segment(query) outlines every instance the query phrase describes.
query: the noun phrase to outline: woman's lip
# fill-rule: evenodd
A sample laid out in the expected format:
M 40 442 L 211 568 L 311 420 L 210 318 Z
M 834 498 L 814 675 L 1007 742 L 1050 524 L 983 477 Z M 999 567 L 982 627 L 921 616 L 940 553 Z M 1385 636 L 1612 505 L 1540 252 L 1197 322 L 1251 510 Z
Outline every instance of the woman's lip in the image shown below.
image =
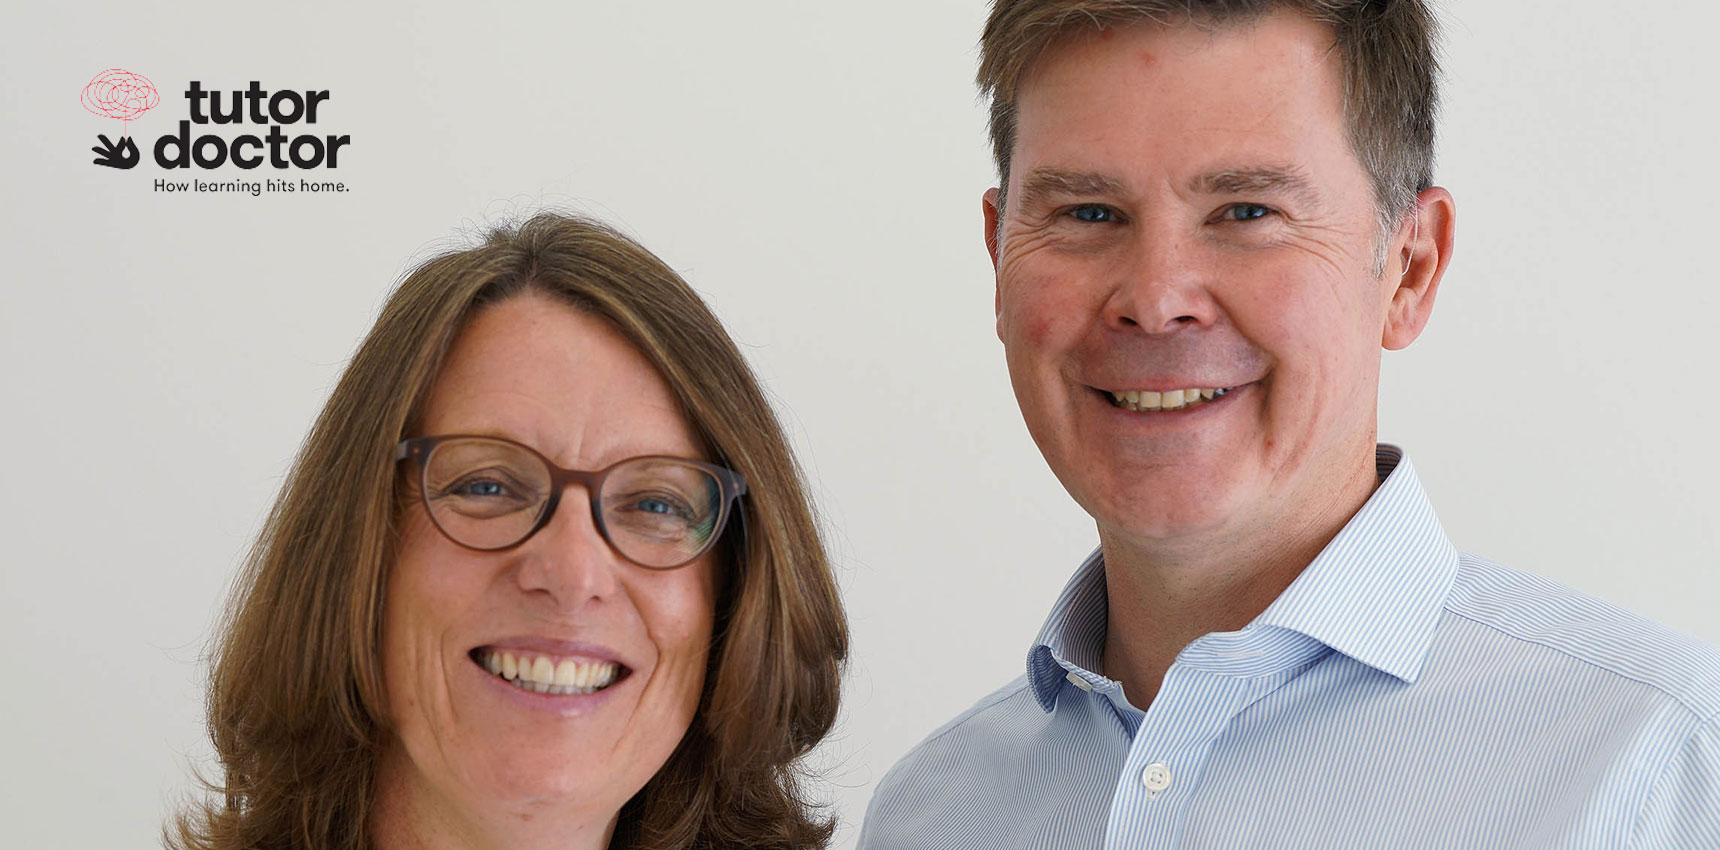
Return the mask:
M 474 648 L 466 653 L 469 659 L 487 674 L 493 675 L 488 666 L 491 656 L 498 652 L 515 655 L 519 664 L 529 666 L 538 658 L 548 658 L 551 665 L 558 666 L 564 661 L 572 661 L 576 663 L 613 663 L 619 671 L 615 680 L 617 683 L 631 674 L 632 668 L 625 663 L 612 659 L 578 654 L 564 655 L 526 650 L 509 650 L 487 645 Z
M 483 688 L 492 689 L 501 698 L 527 708 L 568 717 L 585 714 L 595 710 L 608 701 L 630 681 L 632 671 L 625 668 L 611 685 L 601 690 L 584 694 L 541 694 L 521 688 L 477 665 L 471 673 L 489 682 Z
M 528 654 L 593 661 L 611 662 L 629 667 L 619 653 L 599 644 L 581 641 L 553 639 L 536 636 L 519 636 L 500 639 L 474 647 L 468 652 L 474 656 L 490 650 L 510 652 L 516 655 Z

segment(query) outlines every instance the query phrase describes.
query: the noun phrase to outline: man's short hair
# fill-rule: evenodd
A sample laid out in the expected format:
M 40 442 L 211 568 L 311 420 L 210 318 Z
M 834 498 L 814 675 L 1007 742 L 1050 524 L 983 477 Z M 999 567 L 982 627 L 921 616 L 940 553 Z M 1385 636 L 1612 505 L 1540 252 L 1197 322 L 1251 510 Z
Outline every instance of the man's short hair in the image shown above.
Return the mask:
M 1418 192 L 1431 186 L 1437 98 L 1434 14 L 1425 0 L 995 0 L 982 37 L 978 85 L 991 100 L 990 133 L 1000 177 L 1000 192 L 1006 192 L 1017 131 L 1016 110 L 1019 83 L 1046 49 L 1071 32 L 1146 22 L 1162 26 L 1195 25 L 1214 29 L 1249 24 L 1277 9 L 1288 9 L 1330 26 L 1343 60 L 1345 114 L 1352 148 L 1371 179 L 1382 232 L 1388 233 L 1414 208 Z

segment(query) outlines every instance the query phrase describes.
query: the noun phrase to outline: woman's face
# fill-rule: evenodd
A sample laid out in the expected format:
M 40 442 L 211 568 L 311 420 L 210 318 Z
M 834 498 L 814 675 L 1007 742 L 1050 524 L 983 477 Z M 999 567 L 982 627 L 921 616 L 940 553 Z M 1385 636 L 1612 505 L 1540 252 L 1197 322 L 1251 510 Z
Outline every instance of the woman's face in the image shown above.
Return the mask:
M 652 570 L 632 565 L 612 550 L 592 522 L 585 490 L 571 486 L 547 526 L 513 550 L 482 552 L 463 548 L 440 533 L 415 498 L 407 509 L 387 595 L 381 658 L 395 738 L 384 758 L 387 781 L 410 790 L 409 797 L 467 822 L 553 822 L 576 816 L 611 828 L 618 810 L 663 765 L 688 729 L 699 701 L 712 633 L 716 575 L 711 551 L 679 569 Z M 703 458 L 666 382 L 639 352 L 606 323 L 543 296 L 527 294 L 486 308 L 459 335 L 427 402 L 423 433 L 494 435 L 525 443 L 563 467 L 594 471 L 639 454 Z M 488 669 L 492 658 L 514 668 L 572 667 L 575 679 L 588 686 L 611 682 L 593 693 L 535 693 Z

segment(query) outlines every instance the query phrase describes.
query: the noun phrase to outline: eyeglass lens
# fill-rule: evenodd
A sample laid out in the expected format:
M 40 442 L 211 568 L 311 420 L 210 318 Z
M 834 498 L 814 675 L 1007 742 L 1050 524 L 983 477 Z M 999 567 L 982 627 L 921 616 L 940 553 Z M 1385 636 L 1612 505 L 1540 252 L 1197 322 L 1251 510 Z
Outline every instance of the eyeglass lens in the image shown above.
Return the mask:
M 552 473 L 539 456 L 512 443 L 479 439 L 439 442 L 423 462 L 424 501 L 436 525 L 454 541 L 476 549 L 502 549 L 520 542 L 536 528 L 552 495 Z M 622 462 L 607 471 L 597 495 L 601 515 L 600 530 L 621 555 L 646 567 L 670 567 L 686 563 L 708 548 L 723 510 L 721 485 L 711 473 L 693 464 L 669 458 L 641 457 Z

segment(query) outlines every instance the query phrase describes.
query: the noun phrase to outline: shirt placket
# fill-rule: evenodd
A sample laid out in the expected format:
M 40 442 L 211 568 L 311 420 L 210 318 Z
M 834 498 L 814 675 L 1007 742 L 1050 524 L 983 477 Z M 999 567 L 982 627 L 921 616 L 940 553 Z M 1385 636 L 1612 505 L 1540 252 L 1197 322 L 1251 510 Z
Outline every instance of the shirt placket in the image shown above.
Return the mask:
M 1144 713 L 1128 705 L 1118 687 L 1115 699 L 1121 711 L 1132 712 L 1137 721 L 1126 760 L 1116 780 L 1105 835 L 1106 850 L 1170 850 L 1177 847 L 1187 806 L 1206 764 L 1212 745 L 1229 721 L 1247 702 L 1247 680 L 1215 674 L 1177 663 L 1169 669 L 1151 706 Z

